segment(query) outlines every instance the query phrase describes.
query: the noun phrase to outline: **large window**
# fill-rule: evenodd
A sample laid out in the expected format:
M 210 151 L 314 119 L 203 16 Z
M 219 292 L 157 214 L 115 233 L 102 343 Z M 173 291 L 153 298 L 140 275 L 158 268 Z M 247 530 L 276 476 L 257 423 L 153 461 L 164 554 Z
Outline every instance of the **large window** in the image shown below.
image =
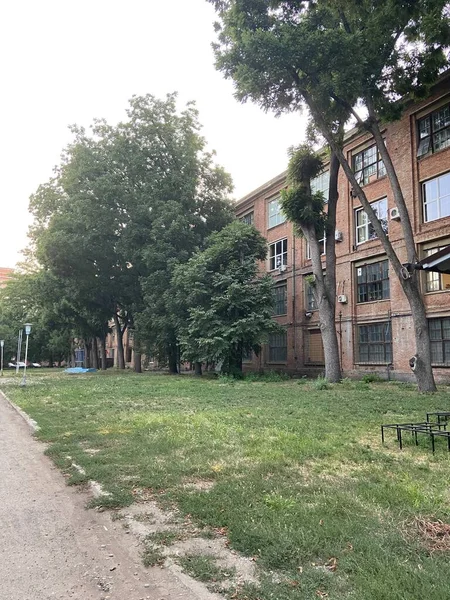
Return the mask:
M 274 315 L 283 315 L 287 314 L 287 283 L 283 283 L 278 285 L 274 288 L 275 296 L 274 311 Z
M 358 183 L 364 185 L 385 175 L 386 175 L 386 171 L 377 149 L 376 145 L 374 145 L 358 153 L 353 156 L 353 170 Z
M 426 292 L 435 292 L 439 291 L 450 290 L 450 275 L 432 271 L 425 271 L 425 286 Z M 431 248 L 424 251 L 425 258 L 441 250 L 449 244 L 444 245 L 446 246 Z
M 326 251 L 326 234 L 324 231 L 324 237 L 318 240 L 320 252 L 322 256 L 325 255 Z M 308 241 L 306 241 L 306 257 L 307 259 L 311 259 L 311 247 Z
M 318 307 L 314 292 L 314 285 L 312 281 L 313 276 L 309 275 L 304 278 L 305 299 L 306 309 L 308 311 L 313 311 L 318 309 Z
M 371 364 L 390 364 L 392 361 L 392 338 L 390 322 L 377 323 L 358 326 L 358 340 L 359 358 L 357 362 Z
M 283 239 L 269 245 L 269 270 L 273 270 L 282 267 L 283 265 L 287 265 L 287 239 Z
M 431 359 L 433 365 L 450 366 L 450 318 L 436 318 L 428 320 L 431 348 Z
M 356 243 L 360 244 L 370 240 L 377 239 L 377 235 L 372 225 L 369 221 L 367 214 L 362 207 L 355 210 L 356 236 Z M 387 199 L 384 198 L 370 204 L 380 222 L 383 230 L 388 233 Z
M 286 218 L 284 214 L 281 209 L 280 202 L 280 198 L 276 198 L 268 203 L 268 228 L 271 228 L 284 222 L 285 222 Z
M 253 225 L 254 223 L 254 212 L 252 211 L 248 213 L 239 218 L 240 221 L 244 223 L 249 225 Z
M 323 193 L 324 199 L 326 203 L 328 202 L 329 188 L 329 180 L 330 178 L 329 171 L 325 171 L 316 177 L 311 180 L 311 188 L 312 194 L 319 191 Z
M 389 278 L 389 264 L 387 259 L 382 261 L 368 264 L 362 266 L 356 267 L 357 289 L 357 302 L 361 303 L 387 299 L 390 297 Z
M 287 362 L 287 336 L 286 331 L 282 333 L 272 334 L 269 335 L 269 362 Z
M 423 194 L 424 222 L 430 222 L 445 217 L 450 216 L 450 172 L 443 175 L 423 183 L 422 190 Z
M 447 105 L 419 120 L 418 125 L 418 136 L 419 138 L 417 156 L 422 157 L 430 152 L 434 152 L 450 146 L 450 106 Z

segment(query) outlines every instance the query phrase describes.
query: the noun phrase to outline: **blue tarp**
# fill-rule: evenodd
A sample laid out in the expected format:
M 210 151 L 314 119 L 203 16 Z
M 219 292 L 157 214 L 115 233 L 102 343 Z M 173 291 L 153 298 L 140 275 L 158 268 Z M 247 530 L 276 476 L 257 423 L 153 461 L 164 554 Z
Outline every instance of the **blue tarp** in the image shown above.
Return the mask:
M 88 373 L 95 372 L 98 370 L 94 368 L 92 368 L 72 367 L 74 368 L 69 368 L 65 369 L 65 372 L 71 374 Z

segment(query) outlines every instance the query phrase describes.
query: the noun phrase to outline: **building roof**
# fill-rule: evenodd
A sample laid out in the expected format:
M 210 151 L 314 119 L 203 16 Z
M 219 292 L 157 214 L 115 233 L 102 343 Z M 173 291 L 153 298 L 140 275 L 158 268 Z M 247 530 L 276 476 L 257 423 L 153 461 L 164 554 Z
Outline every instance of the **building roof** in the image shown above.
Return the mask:
M 450 245 L 441 250 L 425 258 L 414 265 L 415 269 L 437 272 L 446 274 L 450 274 Z

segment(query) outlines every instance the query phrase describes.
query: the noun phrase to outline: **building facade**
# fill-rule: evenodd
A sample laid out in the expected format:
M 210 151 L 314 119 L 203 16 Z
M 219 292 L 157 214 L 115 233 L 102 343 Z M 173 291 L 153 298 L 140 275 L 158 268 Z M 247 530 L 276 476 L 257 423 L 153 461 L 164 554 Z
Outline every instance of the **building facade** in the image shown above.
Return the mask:
M 4 268 L 0 267 L 0 287 L 4 287 L 12 276 L 14 272 L 14 269 L 10 268 Z
M 414 353 L 415 339 L 409 304 L 359 201 L 354 195 L 344 173 L 340 169 L 336 232 L 336 259 L 337 300 L 336 321 L 343 372 L 349 376 L 374 371 L 385 377 L 411 378 L 409 360 Z M 296 374 L 318 374 L 323 371 L 324 359 L 317 308 L 311 284 L 312 267 L 306 240 L 296 235 L 280 209 L 280 191 L 287 185 L 285 172 L 236 202 L 235 213 L 238 218 L 253 224 L 268 240 L 268 258 L 263 268 L 274 277 L 276 298 L 274 317 L 284 328 L 284 333 L 271 336 L 259 355 L 246 357 L 245 369 L 264 370 L 281 370 Z M 409 106 L 399 121 L 389 124 L 384 131 L 384 139 L 395 166 L 406 201 L 414 233 L 419 258 L 424 258 L 450 244 L 450 73 L 438 83 L 431 98 Z M 369 135 L 350 132 L 346 139 L 345 154 L 402 262 L 407 260 L 401 224 L 384 166 Z M 450 380 L 450 275 L 429 272 L 421 274 L 421 282 L 428 319 L 435 375 L 438 380 Z M 314 189 L 328 193 L 328 174 L 326 165 L 322 174 L 312 182 Z M 321 244 L 325 250 L 326 239 Z

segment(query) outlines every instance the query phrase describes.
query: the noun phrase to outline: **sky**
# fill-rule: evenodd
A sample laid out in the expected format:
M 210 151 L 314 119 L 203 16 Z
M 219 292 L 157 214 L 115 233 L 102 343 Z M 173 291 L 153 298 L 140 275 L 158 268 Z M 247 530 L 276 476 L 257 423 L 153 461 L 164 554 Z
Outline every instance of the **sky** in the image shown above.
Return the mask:
M 54 166 L 59 163 L 61 151 L 72 139 L 68 126 L 74 123 L 88 127 L 96 117 L 103 117 L 113 124 L 125 118 L 125 111 L 130 96 L 149 93 L 161 98 L 174 90 L 179 93 L 180 110 L 188 101 L 195 100 L 209 150 L 216 150 L 216 161 L 231 174 L 235 187 L 233 198 L 238 199 L 282 172 L 287 167 L 287 148 L 304 140 L 305 117 L 299 114 L 284 115 L 278 118 L 253 104 L 241 104 L 233 97 L 233 84 L 214 68 L 214 58 L 211 44 L 215 39 L 213 24 L 216 17 L 212 6 L 204 0 L 58 0 L 19 0 L 0 3 L 1 92 L 0 97 L 1 138 L 0 149 L 1 180 L 0 229 L 0 267 L 12 267 L 22 258 L 19 253 L 27 244 L 27 230 L 32 221 L 28 211 L 29 196 L 52 176 Z

